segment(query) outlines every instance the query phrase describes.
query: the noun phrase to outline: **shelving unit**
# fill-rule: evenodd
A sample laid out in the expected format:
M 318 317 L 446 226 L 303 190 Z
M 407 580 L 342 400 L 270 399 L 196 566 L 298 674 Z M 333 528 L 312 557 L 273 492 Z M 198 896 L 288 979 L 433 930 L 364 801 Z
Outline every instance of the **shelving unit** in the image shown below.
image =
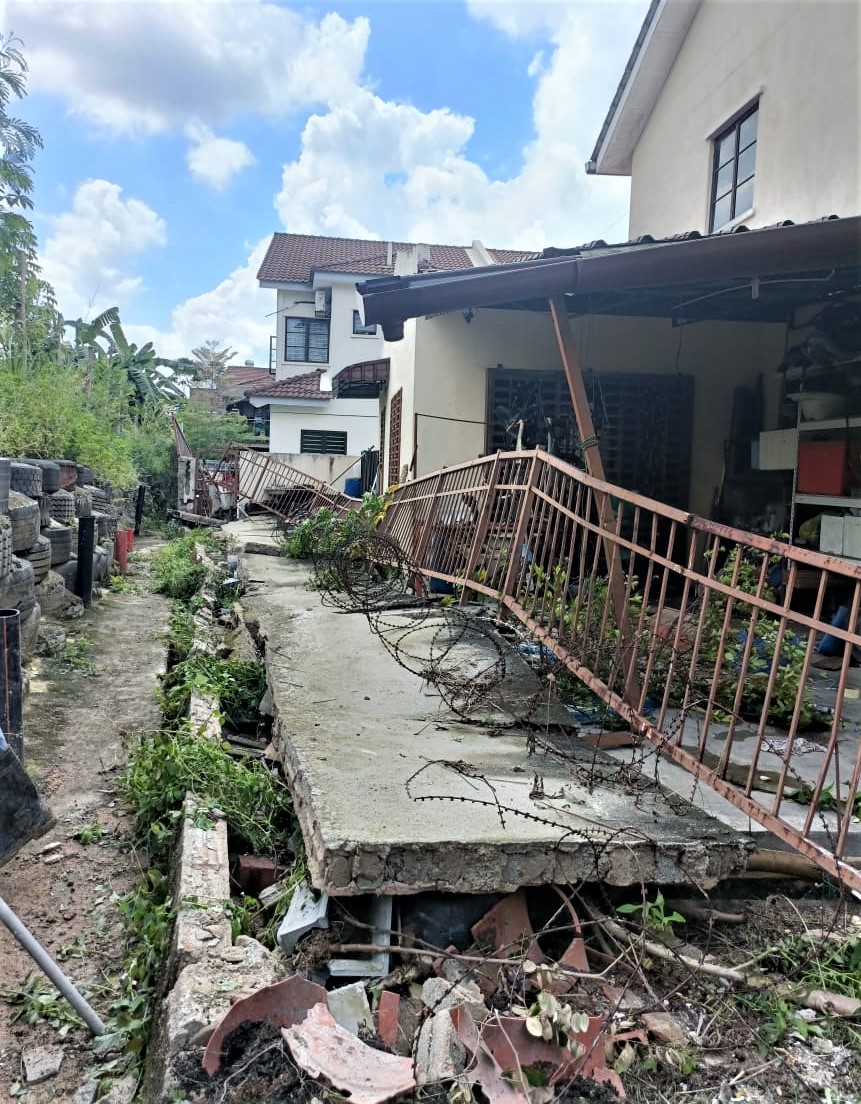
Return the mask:
M 820 550 L 854 559 L 861 558 L 861 517 L 854 515 L 861 512 L 861 495 L 798 490 L 800 455 L 805 441 L 841 442 L 846 444 L 845 471 L 849 470 L 851 444 L 857 442 L 861 449 L 861 416 L 838 417 L 815 421 L 802 421 L 800 409 L 796 432 L 796 452 L 793 473 L 793 493 L 791 505 L 791 530 L 794 540 L 798 525 L 798 507 L 830 508 L 846 511 L 843 517 L 836 517 L 821 526 Z

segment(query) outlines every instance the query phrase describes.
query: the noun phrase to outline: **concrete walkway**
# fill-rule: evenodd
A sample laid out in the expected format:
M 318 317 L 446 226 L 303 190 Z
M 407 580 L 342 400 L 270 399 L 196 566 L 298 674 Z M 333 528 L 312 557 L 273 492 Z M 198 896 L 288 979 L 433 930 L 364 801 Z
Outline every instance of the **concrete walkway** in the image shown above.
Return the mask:
M 571 884 L 583 879 L 622 885 L 649 881 L 706 885 L 744 867 L 746 838 L 631 770 L 573 738 L 563 752 L 531 747 L 534 732 L 463 722 L 453 716 L 426 681 L 397 663 L 361 613 L 345 613 L 325 606 L 308 584 L 308 565 L 271 556 L 252 554 L 243 556 L 250 582 L 241 607 L 264 646 L 280 749 L 294 793 L 314 887 L 330 894 L 503 891 L 550 882 Z M 265 543 L 267 527 L 252 521 L 226 527 L 235 541 Z M 502 712 L 516 713 L 510 700 L 495 703 Z M 523 663 L 515 697 L 523 696 Z

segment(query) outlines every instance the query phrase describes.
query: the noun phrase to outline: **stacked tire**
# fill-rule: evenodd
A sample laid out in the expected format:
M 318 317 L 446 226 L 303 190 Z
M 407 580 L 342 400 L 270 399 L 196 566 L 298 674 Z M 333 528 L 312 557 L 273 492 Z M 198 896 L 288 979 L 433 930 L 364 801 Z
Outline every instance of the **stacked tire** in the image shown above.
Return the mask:
M 40 525 L 40 510 L 38 502 L 17 491 L 9 490 L 8 515 L 11 521 L 12 543 L 13 552 L 22 552 L 32 547 L 38 541 Z
M 38 466 L 23 462 L 12 461 L 10 465 L 10 489 L 34 499 L 38 499 L 43 490 L 42 471 Z
M 52 520 L 51 526 L 43 530 L 42 534 L 51 544 L 51 567 L 66 563 L 72 556 L 72 529 Z
M 93 500 L 90 492 L 82 488 L 76 488 L 74 492 L 75 508 L 75 515 L 78 517 L 88 517 L 92 516 L 93 508 Z
M 23 555 L 33 566 L 35 583 L 41 582 L 51 568 L 52 560 L 52 543 L 45 535 L 40 535 L 33 547 L 26 551 Z
M 91 484 L 85 484 L 80 489 L 88 493 L 91 497 L 92 509 L 105 513 L 109 513 L 110 503 L 109 498 L 106 492 L 101 488 Z
M 52 460 L 32 459 L 25 460 L 27 464 L 39 467 L 42 472 L 42 492 L 45 494 L 51 494 L 60 489 L 60 469 L 58 464 Z
M 61 489 L 50 494 L 50 504 L 49 506 L 51 518 L 61 523 L 71 522 L 75 517 L 75 498 L 74 493 Z
M 7 514 L 2 514 L 0 517 L 0 581 L 11 570 L 13 553 L 12 542 L 12 533 L 11 522 Z
M 0 457 L 0 514 L 6 514 L 8 507 L 8 494 L 10 489 L 11 463 L 10 459 L 5 457 Z

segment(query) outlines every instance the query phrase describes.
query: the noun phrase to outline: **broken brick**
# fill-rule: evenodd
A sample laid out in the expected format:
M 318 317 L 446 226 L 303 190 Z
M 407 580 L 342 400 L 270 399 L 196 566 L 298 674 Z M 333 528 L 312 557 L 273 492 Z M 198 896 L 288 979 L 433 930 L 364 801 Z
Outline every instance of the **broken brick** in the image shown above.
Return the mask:
M 377 1013 L 377 1032 L 384 1045 L 390 1049 L 394 1049 L 396 1045 L 398 1036 L 398 1021 L 400 1005 L 400 995 L 390 990 L 385 990 L 381 993 Z
M 260 856 L 244 854 L 238 857 L 235 872 L 235 878 L 243 892 L 253 896 L 258 896 L 262 890 L 274 884 L 283 871 L 273 860 Z

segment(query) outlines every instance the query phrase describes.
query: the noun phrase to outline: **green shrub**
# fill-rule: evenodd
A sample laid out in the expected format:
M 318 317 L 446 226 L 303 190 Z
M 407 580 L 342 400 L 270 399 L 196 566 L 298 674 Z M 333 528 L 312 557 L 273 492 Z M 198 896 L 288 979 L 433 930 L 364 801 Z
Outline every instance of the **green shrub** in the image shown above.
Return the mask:
M 225 544 L 223 539 L 211 533 L 203 533 L 193 532 L 172 541 L 157 553 L 153 560 L 153 571 L 156 590 L 175 599 L 188 600 L 195 594 L 202 584 L 206 575 L 206 567 L 194 561 L 194 546 L 199 543 L 208 551 L 217 555 L 223 552 Z

